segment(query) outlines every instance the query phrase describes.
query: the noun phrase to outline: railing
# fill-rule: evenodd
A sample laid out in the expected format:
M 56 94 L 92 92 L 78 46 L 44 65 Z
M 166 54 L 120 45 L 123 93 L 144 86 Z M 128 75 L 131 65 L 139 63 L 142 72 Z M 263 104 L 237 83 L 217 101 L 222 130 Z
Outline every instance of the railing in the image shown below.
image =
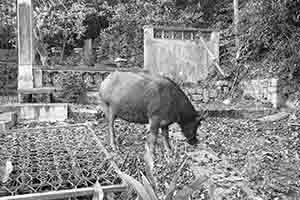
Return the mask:
M 194 40 L 199 39 L 199 36 L 209 39 L 209 38 L 211 35 L 211 33 L 216 31 L 218 30 L 212 29 L 208 29 L 192 28 L 182 27 L 184 28 L 178 27 L 170 27 L 154 26 L 153 29 L 153 38 L 156 39 L 168 39 L 187 40 Z
M 106 186 L 100 187 L 99 191 L 99 186 L 95 185 L 96 186 L 92 187 L 76 189 L 67 190 L 55 191 L 40 193 L 31 194 L 19 195 L 14 196 L 0 197 L 0 200 L 49 200 L 62 199 L 74 197 L 91 196 L 93 196 L 93 200 L 102 200 L 102 199 L 98 197 L 105 193 L 118 192 L 122 192 L 127 190 L 127 186 L 125 185 L 116 185 Z

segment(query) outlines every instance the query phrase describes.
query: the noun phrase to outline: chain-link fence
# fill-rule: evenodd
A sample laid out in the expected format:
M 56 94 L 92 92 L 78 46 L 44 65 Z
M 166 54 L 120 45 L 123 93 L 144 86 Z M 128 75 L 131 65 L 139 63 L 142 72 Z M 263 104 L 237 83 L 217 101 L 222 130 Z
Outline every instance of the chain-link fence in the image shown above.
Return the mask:
M 67 126 L 60 126 L 40 128 L 12 130 L 8 132 L 0 132 L 0 160 L 11 159 L 13 166 L 13 170 L 8 180 L 5 184 L 0 185 L 0 197 L 41 192 L 91 187 L 98 181 L 102 186 L 111 185 L 116 185 L 122 182 L 114 170 L 117 165 L 112 165 L 111 158 L 108 158 L 108 153 L 101 143 L 99 139 L 91 129 L 84 125 L 69 125 Z

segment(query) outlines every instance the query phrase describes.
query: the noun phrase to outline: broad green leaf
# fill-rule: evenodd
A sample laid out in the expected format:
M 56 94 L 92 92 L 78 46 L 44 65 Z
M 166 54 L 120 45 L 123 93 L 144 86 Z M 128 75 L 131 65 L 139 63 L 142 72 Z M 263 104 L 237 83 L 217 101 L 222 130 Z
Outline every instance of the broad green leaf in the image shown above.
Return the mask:
M 132 177 L 124 173 L 119 171 L 118 173 L 119 175 L 122 179 L 123 180 L 134 189 L 142 200 L 155 200 L 157 199 L 152 199 L 151 195 L 149 195 L 147 190 L 145 188 L 143 184 L 142 184 L 138 181 Z

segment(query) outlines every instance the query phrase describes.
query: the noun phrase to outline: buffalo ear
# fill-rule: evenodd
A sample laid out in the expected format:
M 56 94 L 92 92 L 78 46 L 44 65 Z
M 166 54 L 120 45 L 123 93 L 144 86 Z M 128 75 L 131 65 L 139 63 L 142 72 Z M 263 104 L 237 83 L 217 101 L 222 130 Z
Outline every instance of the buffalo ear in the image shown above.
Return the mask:
M 197 116 L 195 119 L 195 121 L 199 123 L 200 122 L 204 119 L 202 116 Z

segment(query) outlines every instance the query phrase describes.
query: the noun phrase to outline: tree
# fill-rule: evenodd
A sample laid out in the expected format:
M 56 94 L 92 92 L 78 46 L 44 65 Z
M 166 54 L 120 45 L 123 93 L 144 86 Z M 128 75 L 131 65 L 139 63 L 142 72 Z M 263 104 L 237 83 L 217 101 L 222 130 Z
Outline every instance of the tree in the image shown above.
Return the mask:
M 101 48 L 100 49 L 102 59 L 106 59 L 113 60 L 117 57 L 122 57 L 126 58 L 132 66 L 143 66 L 143 25 L 162 25 L 173 26 L 206 28 L 210 25 L 206 19 L 211 19 L 213 15 L 214 7 L 216 0 L 198 0 L 184 1 L 180 2 L 176 0 L 129 0 L 127 1 L 100 1 L 104 3 L 98 5 L 108 18 L 110 22 L 110 27 L 103 31 L 96 40 Z
M 84 2 L 80 1 L 81 0 L 75 1 L 68 0 L 63 2 L 61 1 L 37 1 L 34 8 L 34 15 L 36 22 L 36 26 L 38 26 L 45 38 L 44 40 L 52 46 L 62 46 L 61 59 L 63 59 L 65 51 L 67 45 L 71 46 L 76 44 L 77 40 L 81 39 L 85 32 L 86 32 L 86 28 L 83 24 L 83 22 L 86 18 L 86 16 L 96 12 L 95 8 L 87 7 Z
M 96 13 L 92 13 L 92 14 L 86 16 L 85 21 L 84 19 L 83 24 L 86 28 L 86 32 L 85 30 L 83 37 L 84 41 L 83 55 L 84 53 L 84 63 L 90 66 L 93 66 L 95 63 L 95 54 L 93 51 L 93 40 L 99 36 L 101 30 L 106 28 L 109 26 L 109 22 L 106 17 L 107 16 L 100 16 Z
M 6 0 L 2 1 L 0 1 L 0 22 L 1 20 L 0 29 L 0 47 L 3 48 L 12 48 L 16 46 L 16 5 L 14 1 Z

